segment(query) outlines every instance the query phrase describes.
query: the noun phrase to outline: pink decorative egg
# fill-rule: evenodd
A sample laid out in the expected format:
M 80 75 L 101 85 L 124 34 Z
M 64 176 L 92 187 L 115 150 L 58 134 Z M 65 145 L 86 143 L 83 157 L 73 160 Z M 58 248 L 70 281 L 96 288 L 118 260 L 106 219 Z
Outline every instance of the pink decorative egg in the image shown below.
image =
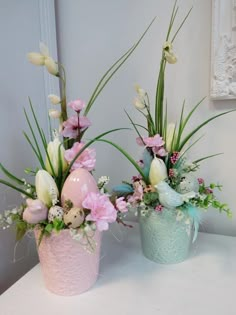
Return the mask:
M 82 207 L 82 203 L 89 192 L 98 192 L 97 184 L 90 172 L 82 168 L 78 168 L 72 172 L 71 173 L 66 180 L 63 187 L 61 195 L 61 200 L 63 207 L 64 205 L 66 200 L 70 200 L 73 204 L 74 207 Z

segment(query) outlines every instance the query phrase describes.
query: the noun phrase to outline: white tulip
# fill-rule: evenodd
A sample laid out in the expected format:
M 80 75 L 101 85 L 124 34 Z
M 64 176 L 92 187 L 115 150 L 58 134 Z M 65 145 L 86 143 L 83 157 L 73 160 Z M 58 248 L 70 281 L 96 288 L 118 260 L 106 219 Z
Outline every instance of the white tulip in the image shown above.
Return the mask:
M 149 175 L 149 179 L 152 186 L 154 186 L 158 184 L 159 182 L 164 180 L 168 177 L 167 174 L 167 169 L 165 164 L 163 160 L 155 157 L 152 161 L 151 163 Z
M 46 57 L 45 60 L 45 62 L 44 63 L 49 73 L 56 76 L 57 74 L 58 76 L 58 66 L 54 60 L 52 60 L 54 59 L 50 57 Z
M 39 53 L 31 52 L 27 54 L 28 59 L 31 63 L 35 65 L 39 65 L 43 66 L 45 61 L 45 57 L 41 54 Z
M 54 180 L 50 174 L 47 171 L 43 170 L 39 170 L 36 175 L 35 180 L 35 184 L 36 188 L 37 198 L 41 201 L 49 208 L 53 205 L 54 205 L 58 202 L 58 198 L 59 194 L 57 186 Z
M 175 129 L 175 124 L 173 123 L 169 123 L 167 127 L 166 136 L 165 146 L 167 151 L 170 152 L 171 150 L 172 141 L 175 141 L 173 140 Z
M 64 157 L 65 151 L 64 147 L 63 146 L 57 137 L 52 141 L 50 142 L 49 143 L 47 147 L 48 156 L 49 156 L 52 166 L 56 176 L 58 175 L 59 163 L 59 146 L 60 148 L 60 154 L 62 165 L 62 171 L 66 171 L 65 170 L 67 166 L 67 163 Z M 52 169 L 48 159 L 47 157 L 45 164 L 46 169 L 52 176 L 53 174 Z
M 48 94 L 48 97 L 50 101 L 53 105 L 56 105 L 60 103 L 61 102 L 60 97 L 54 94 L 50 94 L 49 96 Z
M 135 98 L 133 103 L 136 108 L 140 110 L 141 110 L 145 109 L 145 105 L 144 102 L 142 102 L 139 98 Z
M 61 112 L 59 110 L 51 109 L 49 111 L 49 116 L 52 118 L 59 119 L 61 116 Z

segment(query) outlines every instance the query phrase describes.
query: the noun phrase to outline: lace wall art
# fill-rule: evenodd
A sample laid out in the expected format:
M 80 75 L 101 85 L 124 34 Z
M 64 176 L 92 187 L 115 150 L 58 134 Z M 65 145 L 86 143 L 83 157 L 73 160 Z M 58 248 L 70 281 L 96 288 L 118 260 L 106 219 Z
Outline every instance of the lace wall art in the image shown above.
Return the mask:
M 225 100 L 236 99 L 236 0 L 212 0 L 213 9 L 212 24 L 212 53 L 211 76 L 211 98 L 217 100 Z

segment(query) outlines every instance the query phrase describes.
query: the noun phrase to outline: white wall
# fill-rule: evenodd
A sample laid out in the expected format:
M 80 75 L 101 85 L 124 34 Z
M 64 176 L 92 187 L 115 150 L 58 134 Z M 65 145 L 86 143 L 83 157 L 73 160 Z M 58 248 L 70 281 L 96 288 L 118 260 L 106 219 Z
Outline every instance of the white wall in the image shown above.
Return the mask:
M 133 86 L 137 82 L 148 91 L 153 102 L 162 44 L 164 40 L 169 19 L 174 0 L 122 0 L 116 1 L 56 0 L 59 52 L 61 61 L 67 69 L 69 99 L 74 99 L 78 97 L 88 100 L 97 81 L 109 66 L 128 48 L 135 42 L 156 14 L 158 18 L 141 45 L 123 69 L 117 74 L 97 101 L 90 114 L 93 124 L 89 136 L 94 136 L 103 131 L 115 127 L 124 127 L 130 125 L 123 111 L 125 107 L 136 121 L 140 119 L 138 114 L 132 107 L 132 100 L 135 94 Z M 178 64 L 168 67 L 167 72 L 166 93 L 168 100 L 170 116 L 173 121 L 178 117 L 183 99 L 186 98 L 186 105 L 187 111 L 199 100 L 204 96 L 208 97 L 189 124 L 193 126 L 199 123 L 208 116 L 236 107 L 235 101 L 229 102 L 213 102 L 209 101 L 211 24 L 211 0 L 183 0 L 178 2 L 180 6 L 178 22 L 182 18 L 193 4 L 194 8 L 188 21 L 177 39 L 175 46 L 179 59 Z M 234 179 L 236 172 L 235 156 L 236 152 L 235 144 L 235 128 L 236 113 L 211 123 L 200 134 L 205 134 L 205 138 L 201 142 L 192 152 L 192 157 L 196 158 L 224 151 L 224 155 L 203 163 L 199 175 L 209 181 L 221 182 L 225 188 L 219 196 L 222 200 L 227 202 L 236 214 L 235 204 L 236 188 Z M 100 143 L 97 147 L 97 176 L 110 174 L 112 186 L 124 179 L 128 179 L 136 172 L 131 165 L 117 152 L 113 148 Z M 203 216 L 203 224 L 202 229 L 211 232 L 232 235 L 236 235 L 236 215 L 233 220 L 228 220 L 224 214 L 220 215 L 213 209 Z M 135 134 L 123 131 L 112 137 L 138 159 L 139 151 L 135 143 Z
M 26 142 L 22 133 L 23 130 L 28 131 L 23 112 L 24 106 L 29 113 L 29 107 L 28 96 L 32 97 L 31 98 L 41 125 L 47 133 L 47 107 L 45 103 L 45 82 L 42 68 L 38 68 L 32 65 L 27 61 L 26 54 L 30 51 L 38 51 L 39 42 L 41 37 L 41 31 L 39 13 L 39 0 L 24 0 L 20 1 L 14 0 L 9 1 L 5 0 L 0 0 L 0 36 L 1 40 L 0 59 L 0 107 L 1 111 L 0 118 L 0 159 L 1 163 L 19 177 L 25 179 L 24 169 L 27 167 L 35 167 L 37 164 L 29 146 Z M 38 261 L 34 239 L 27 237 L 17 245 L 15 243 L 15 230 L 11 229 L 4 231 L 0 228 L 0 294 L 33 266 Z M 0 185 L 0 213 L 7 209 L 11 209 L 23 201 L 17 192 Z M 1 179 L 4 174 L 0 174 Z

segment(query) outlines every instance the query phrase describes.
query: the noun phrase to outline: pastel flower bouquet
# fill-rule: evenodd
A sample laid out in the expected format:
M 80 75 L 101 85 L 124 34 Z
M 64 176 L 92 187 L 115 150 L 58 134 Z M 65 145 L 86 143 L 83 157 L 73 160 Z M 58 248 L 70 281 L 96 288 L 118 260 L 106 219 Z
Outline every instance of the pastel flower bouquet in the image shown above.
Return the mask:
M 50 55 L 47 47 L 41 42 L 40 47 L 40 53 L 28 53 L 28 59 L 32 64 L 45 67 L 50 74 L 59 78 L 61 85 L 61 97 L 53 94 L 48 96 L 53 107 L 49 112 L 50 119 L 55 119 L 59 128 L 50 131 L 52 138 L 48 141 L 44 130 L 40 127 L 35 110 L 30 99 L 30 115 L 24 110 L 25 116 L 30 133 L 24 132 L 24 136 L 34 153 L 38 161 L 39 167 L 35 169 L 26 168 L 25 172 L 29 179 L 19 178 L 13 174 L 4 166 L 0 164 L 1 170 L 6 177 L 0 180 L 0 183 L 9 187 L 19 192 L 23 198 L 22 204 L 14 209 L 5 211 L 0 217 L 0 225 L 5 229 L 12 225 L 16 226 L 18 241 L 29 231 L 34 231 L 38 247 L 38 251 L 46 286 L 50 290 L 61 295 L 71 295 L 78 294 L 90 288 L 97 278 L 99 263 L 99 256 L 101 241 L 101 232 L 109 229 L 109 224 L 116 221 L 124 223 L 121 218 L 121 214 L 127 211 L 126 202 L 121 198 L 111 198 L 107 191 L 106 186 L 109 180 L 107 176 L 100 177 L 97 184 L 92 174 L 95 168 L 96 160 L 96 152 L 90 145 L 107 134 L 120 130 L 120 128 L 107 131 L 86 142 L 83 138 L 91 123 L 87 116 L 96 99 L 113 76 L 131 55 L 142 40 L 152 23 L 151 23 L 137 42 L 111 66 L 98 83 L 87 104 L 80 98 L 67 103 L 66 86 L 66 73 L 62 64 L 54 60 Z M 72 115 L 68 115 L 68 109 L 72 111 Z
M 231 217 L 232 213 L 227 205 L 219 201 L 214 193 L 215 188 L 221 190 L 221 185 L 213 183 L 207 184 L 205 180 L 196 176 L 195 171 L 199 170 L 200 164 L 203 160 L 213 157 L 217 154 L 190 161 L 187 155 L 191 149 L 200 139 L 192 140 L 196 133 L 209 122 L 232 111 L 221 113 L 204 121 L 190 132 L 186 134 L 185 129 L 191 117 L 203 100 L 197 103 L 186 116 L 184 112 L 185 103 L 183 103 L 178 124 L 169 122 L 167 108 L 167 104 L 164 100 L 165 72 L 167 64 L 176 64 L 177 58 L 173 49 L 173 44 L 179 31 L 190 14 L 190 10 L 172 37 L 171 36 L 173 27 L 178 10 L 176 3 L 175 4 L 172 13 L 165 42 L 163 46 L 156 91 L 154 114 L 153 116 L 148 94 L 144 89 L 137 85 L 136 88 L 137 96 L 134 101 L 134 105 L 146 121 L 146 125 L 136 124 L 127 112 L 126 113 L 137 134 L 137 145 L 144 147 L 143 156 L 138 162 L 116 143 L 103 139 L 99 140 L 113 145 L 117 149 L 131 162 L 138 172 L 137 176 L 133 176 L 131 183 L 126 181 L 114 187 L 114 195 L 121 197 L 128 203 L 131 209 L 137 209 L 140 223 L 142 246 L 144 255 L 151 260 L 162 263 L 175 263 L 183 260 L 187 257 L 191 239 L 195 242 L 201 217 L 201 211 L 211 207 L 215 208 Z M 146 137 L 142 135 L 143 131 L 147 133 Z

